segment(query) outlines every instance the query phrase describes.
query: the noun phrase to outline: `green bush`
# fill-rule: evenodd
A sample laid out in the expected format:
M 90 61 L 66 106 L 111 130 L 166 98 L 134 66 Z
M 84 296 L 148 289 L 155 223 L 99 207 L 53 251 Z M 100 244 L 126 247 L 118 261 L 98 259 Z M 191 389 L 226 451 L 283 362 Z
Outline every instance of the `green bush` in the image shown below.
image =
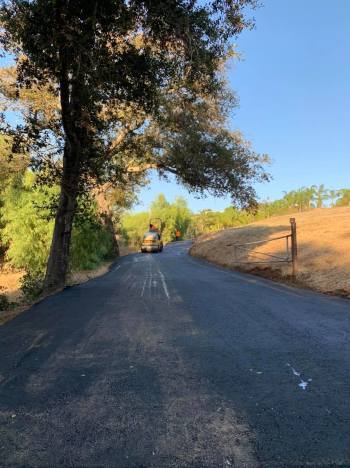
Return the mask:
M 44 287 L 44 275 L 37 275 L 30 273 L 26 273 L 20 281 L 21 283 L 21 288 L 25 299 L 31 301 L 37 299 L 43 293 Z
M 169 242 L 175 240 L 175 236 L 176 230 L 180 230 L 182 234 L 182 238 L 186 238 L 188 232 L 191 224 L 192 215 L 187 205 L 186 200 L 181 197 L 176 198 L 174 203 L 169 203 L 163 194 L 160 194 L 151 205 L 149 212 L 130 213 L 126 214 L 122 217 L 122 225 L 121 232 L 124 239 L 129 245 L 139 248 L 142 241 L 143 235 L 148 228 L 150 219 L 153 219 L 157 224 L 156 218 L 160 218 L 163 223 L 163 230 L 162 237 L 165 242 Z
M 6 255 L 6 260 L 13 266 L 20 269 L 23 269 L 32 274 L 43 274 L 48 256 L 53 229 L 53 220 L 49 220 L 49 209 L 40 209 L 39 207 L 45 204 L 49 196 L 53 196 L 58 192 L 57 188 L 38 188 L 34 186 L 35 177 L 32 173 L 28 171 L 20 182 L 7 188 L 4 194 L 3 216 L 4 226 L 2 233 L 2 238 L 8 244 L 8 249 Z
M 95 222 L 88 221 L 81 223 L 73 228 L 72 242 L 71 246 L 70 267 L 72 270 L 91 269 L 98 267 L 103 261 L 112 259 L 114 252 L 114 248 L 112 236 L 96 215 L 96 219 Z
M 143 212 L 138 213 L 134 213 L 126 214 L 122 217 L 122 224 L 121 233 L 123 238 L 128 245 L 135 248 L 139 248 L 141 244 L 144 234 L 148 227 L 150 217 L 149 213 Z
M 52 238 L 54 222 L 48 202 L 58 196 L 59 191 L 58 187 L 39 187 L 35 185 L 35 175 L 28 170 L 24 176 L 6 189 L 3 195 L 2 219 L 3 223 L 2 240 L 7 246 L 6 261 L 16 268 L 25 270 L 26 274 L 23 281 L 23 290 L 27 296 L 35 296 L 40 293 L 42 280 L 44 276 Z M 79 212 L 73 227 L 70 261 L 70 269 L 74 270 L 95 268 L 103 261 L 110 258 L 114 251 L 114 247 L 112 235 L 99 216 L 95 202 L 89 198 L 85 198 L 79 207 Z

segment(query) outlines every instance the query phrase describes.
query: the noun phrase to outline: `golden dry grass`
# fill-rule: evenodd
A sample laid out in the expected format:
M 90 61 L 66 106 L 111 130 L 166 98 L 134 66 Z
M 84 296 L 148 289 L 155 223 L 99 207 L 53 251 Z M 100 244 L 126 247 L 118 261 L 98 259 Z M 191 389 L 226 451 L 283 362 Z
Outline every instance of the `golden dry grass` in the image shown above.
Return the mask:
M 350 296 L 350 207 L 316 209 L 291 215 L 296 218 L 297 226 L 298 254 L 298 267 L 297 282 L 318 291 Z M 291 268 L 289 264 L 282 264 L 260 265 L 252 264 L 246 265 L 235 262 L 233 251 L 233 246 L 228 244 L 250 242 L 282 236 L 290 232 L 289 221 L 290 215 L 271 218 L 242 227 L 228 229 L 204 235 L 197 239 L 191 250 L 191 254 L 208 260 L 221 265 L 234 268 L 238 267 L 244 270 L 280 278 L 286 280 L 290 280 Z M 276 255 L 283 255 L 285 250 L 285 239 L 254 246 L 255 251 Z M 239 261 L 259 260 L 251 250 L 246 256 L 240 249 Z M 258 256 L 263 259 L 263 255 Z
M 0 272 L 0 294 L 6 294 L 10 302 L 17 302 L 21 297 L 20 284 L 20 280 L 23 276 L 23 272 L 17 271 L 13 271 L 9 269 L 2 269 Z

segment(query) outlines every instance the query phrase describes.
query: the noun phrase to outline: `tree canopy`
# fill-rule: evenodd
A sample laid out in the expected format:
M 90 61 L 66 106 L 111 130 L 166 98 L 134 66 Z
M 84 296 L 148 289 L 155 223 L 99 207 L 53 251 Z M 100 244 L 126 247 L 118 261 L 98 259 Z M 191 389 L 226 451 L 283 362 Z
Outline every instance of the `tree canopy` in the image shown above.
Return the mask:
M 4 31 L 1 37 L 2 48 L 17 56 L 15 97 L 29 89 L 50 94 L 50 111 L 40 111 L 40 98 L 34 102 L 29 98 L 24 122 L 15 129 L 5 128 L 13 139 L 13 150 L 29 153 L 34 158 L 33 164 L 51 184 L 58 178 L 61 188 L 47 272 L 47 287 L 55 287 L 63 284 L 68 265 L 71 232 L 79 195 L 94 187 L 111 181 L 115 184 L 138 183 L 147 169 L 156 168 L 162 174 L 170 172 L 189 187 L 202 194 L 207 189 L 218 195 L 229 193 L 237 202 L 247 205 L 254 203 L 253 181 L 266 179 L 261 165 L 264 161 L 251 151 L 239 135 L 230 133 L 222 124 L 216 129 L 221 118 L 216 118 L 211 126 L 205 121 L 204 114 L 210 100 L 220 102 L 223 85 L 219 70 L 231 49 L 230 39 L 251 24 L 244 18 L 244 8 L 255 4 L 255 0 L 214 0 L 203 3 L 186 0 L 173 0 L 158 2 L 143 1 L 97 0 L 8 0 L 3 3 L 0 14 Z

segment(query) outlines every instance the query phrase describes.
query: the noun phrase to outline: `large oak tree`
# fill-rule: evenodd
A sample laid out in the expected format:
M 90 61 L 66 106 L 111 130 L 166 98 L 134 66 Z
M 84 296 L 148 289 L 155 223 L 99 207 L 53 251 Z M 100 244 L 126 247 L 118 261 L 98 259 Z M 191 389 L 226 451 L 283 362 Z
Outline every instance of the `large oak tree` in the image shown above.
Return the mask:
M 250 151 L 239 137 L 220 126 L 210 125 L 204 117 L 210 101 L 219 103 L 222 84 L 218 69 L 229 51 L 229 39 L 248 25 L 243 16 L 243 8 L 254 0 L 213 0 L 206 3 L 193 1 L 47 0 L 10 0 L 3 3 L 1 19 L 4 30 L 1 41 L 4 48 L 17 56 L 17 87 L 19 91 L 28 88 L 36 88 L 57 97 L 59 104 L 58 112 L 54 110 L 49 116 L 33 108 L 22 125 L 16 128 L 13 136 L 17 151 L 26 150 L 34 154 L 38 165 L 50 177 L 54 174 L 60 178 L 61 193 L 56 215 L 55 227 L 46 276 L 47 288 L 56 288 L 64 284 L 68 264 L 71 230 L 79 196 L 94 185 L 101 185 L 109 181 L 123 182 L 131 174 L 136 178 L 149 168 L 155 168 L 162 173 L 171 172 L 191 188 L 200 192 L 209 188 L 217 194 L 229 193 L 244 204 L 253 204 L 254 192 L 251 187 L 251 181 L 262 176 L 260 158 Z

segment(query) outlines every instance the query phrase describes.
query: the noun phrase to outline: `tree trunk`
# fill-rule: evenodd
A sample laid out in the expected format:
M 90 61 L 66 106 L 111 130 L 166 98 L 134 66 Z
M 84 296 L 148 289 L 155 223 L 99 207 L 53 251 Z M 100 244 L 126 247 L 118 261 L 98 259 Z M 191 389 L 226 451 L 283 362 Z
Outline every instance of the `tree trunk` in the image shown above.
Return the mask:
M 77 169 L 77 163 L 80 155 L 72 153 L 68 142 L 65 149 L 64 163 L 61 185 L 61 190 L 58 208 L 56 213 L 54 230 L 47 267 L 45 279 L 45 289 L 49 291 L 55 290 L 64 287 L 68 270 L 69 262 L 70 243 L 74 217 L 77 207 L 77 203 L 79 176 Z
M 48 290 L 54 290 L 64 287 L 69 263 L 69 255 L 71 235 L 73 222 L 77 201 L 77 194 L 67 194 L 62 190 L 60 197 L 59 206 L 56 214 L 54 231 L 51 245 L 49 258 L 47 266 L 45 281 L 45 288 Z
M 62 120 L 65 136 L 65 143 L 63 159 L 63 169 L 61 183 L 61 192 L 55 220 L 54 230 L 46 272 L 45 281 L 45 289 L 51 291 L 64 287 L 69 264 L 69 257 L 70 245 L 74 216 L 76 211 L 81 169 L 82 148 L 84 144 L 84 132 L 82 122 L 82 104 L 80 99 L 82 82 L 79 74 L 80 66 L 79 58 L 72 61 L 62 43 L 59 50 L 59 56 L 61 68 L 60 73 L 60 96 Z M 59 8 L 57 10 L 59 24 L 62 19 L 62 4 L 58 3 Z M 71 69 L 74 64 L 76 65 L 74 69 L 75 74 L 73 77 Z

